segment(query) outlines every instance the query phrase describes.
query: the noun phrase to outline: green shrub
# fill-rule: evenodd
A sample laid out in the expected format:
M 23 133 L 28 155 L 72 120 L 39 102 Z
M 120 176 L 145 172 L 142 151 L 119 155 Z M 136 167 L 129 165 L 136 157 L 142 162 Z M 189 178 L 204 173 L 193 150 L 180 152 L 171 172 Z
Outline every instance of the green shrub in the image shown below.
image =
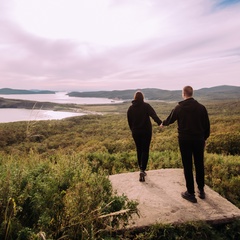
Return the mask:
M 123 239 L 146 240 L 144 239 L 153 240 L 188 240 L 197 239 L 206 240 L 210 239 L 215 240 L 225 240 L 227 239 L 236 240 L 240 238 L 240 220 L 235 221 L 227 224 L 220 225 L 210 225 L 204 222 L 190 222 L 182 224 L 175 224 L 177 225 L 169 224 L 157 224 L 153 226 L 146 228 L 140 232 L 134 231 L 125 233 L 125 238 L 118 238 Z
M 239 189 L 240 179 L 240 163 L 239 156 L 228 156 L 213 154 L 206 154 L 205 161 L 205 169 L 206 181 L 208 185 L 224 197 L 230 201 L 238 207 L 240 207 L 240 193 Z
M 207 144 L 207 150 L 209 153 L 213 153 L 231 155 L 240 155 L 240 132 L 225 132 L 227 133 L 222 133 L 216 134 L 210 137 Z
M 100 170 L 93 172 L 87 160 L 83 156 L 75 154 L 69 155 L 60 154 L 51 156 L 51 160 L 42 158 L 40 155 L 33 152 L 23 158 L 14 156 L 1 156 L 0 160 L 0 204 L 0 220 L 2 224 L 0 231 L 0 237 L 2 240 L 6 236 L 13 239 L 25 237 L 40 234 L 44 234 L 49 238 L 57 239 L 63 236 L 68 236 L 68 239 L 94 239 L 103 234 L 108 229 L 115 229 L 121 225 L 125 225 L 132 213 L 136 211 L 136 203 L 130 201 L 124 196 L 117 197 L 113 194 L 111 185 L 104 170 Z

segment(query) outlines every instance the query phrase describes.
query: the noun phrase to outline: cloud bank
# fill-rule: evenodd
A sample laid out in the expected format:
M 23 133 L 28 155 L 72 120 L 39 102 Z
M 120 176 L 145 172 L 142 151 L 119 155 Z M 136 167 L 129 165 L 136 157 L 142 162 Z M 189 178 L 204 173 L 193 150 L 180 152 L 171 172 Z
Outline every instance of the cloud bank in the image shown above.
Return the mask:
M 214 0 L 187 0 L 177 3 L 165 0 L 159 1 L 155 0 L 131 1 L 104 0 L 100 1 L 94 0 L 83 1 L 71 0 L 35 0 L 3 0 L 0 5 L 0 87 L 7 87 L 23 89 L 42 89 L 72 91 L 138 89 L 136 88 L 154 87 L 164 89 L 180 89 L 185 85 L 192 85 L 195 89 L 220 85 L 240 85 L 240 20 L 239 16 L 240 8 L 240 1 Z

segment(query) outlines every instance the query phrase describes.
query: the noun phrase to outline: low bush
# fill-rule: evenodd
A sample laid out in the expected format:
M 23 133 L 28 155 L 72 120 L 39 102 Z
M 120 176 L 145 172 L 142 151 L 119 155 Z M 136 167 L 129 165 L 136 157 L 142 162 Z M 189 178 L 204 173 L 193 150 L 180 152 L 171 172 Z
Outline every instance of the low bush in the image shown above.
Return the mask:
M 124 237 L 120 236 L 121 237 L 115 239 L 140 240 L 177 240 L 175 239 L 182 240 L 190 240 L 194 239 L 209 240 L 209 239 L 216 240 L 236 240 L 240 238 L 240 221 L 238 220 L 227 224 L 217 225 L 210 225 L 206 223 L 202 222 L 189 222 L 187 223 L 174 225 L 170 224 L 165 224 L 163 225 L 159 224 L 143 229 L 139 232 L 135 231 L 125 233 Z
M 206 183 L 212 188 L 224 197 L 230 201 L 238 207 L 240 207 L 240 193 L 239 189 L 240 183 L 240 163 L 239 156 L 227 156 L 215 154 L 206 154 L 205 161 Z
M 0 239 L 13 239 L 22 238 L 29 239 L 40 234 L 45 234 L 47 238 L 56 239 L 63 237 L 70 239 L 95 239 L 100 236 L 104 236 L 104 231 L 117 229 L 120 226 L 126 225 L 128 220 L 132 213 L 137 211 L 136 208 L 137 204 L 128 200 L 125 196 L 114 196 L 110 182 L 105 172 L 100 170 L 94 173 L 87 161 L 78 155 L 56 155 L 54 161 L 50 161 L 42 158 L 37 154 L 33 153 L 24 158 L 1 156 L 0 173 L 0 220 L 1 224 L 0 229 Z
M 228 155 L 240 155 L 240 132 L 226 132 L 224 133 L 219 133 L 214 135 L 209 138 L 207 146 L 207 151 L 211 153 L 223 154 Z

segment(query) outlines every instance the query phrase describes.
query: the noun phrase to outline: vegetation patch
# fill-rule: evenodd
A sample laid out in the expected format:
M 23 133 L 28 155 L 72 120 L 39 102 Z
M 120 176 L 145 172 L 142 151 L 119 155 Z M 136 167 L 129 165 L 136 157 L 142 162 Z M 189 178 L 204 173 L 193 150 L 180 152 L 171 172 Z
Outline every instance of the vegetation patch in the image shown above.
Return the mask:
M 129 103 L 122 103 L 108 109 L 106 105 L 101 108 L 109 114 L 99 115 L 88 115 L 60 120 L 5 123 L 0 124 L 0 239 L 239 239 L 239 221 L 219 227 L 209 225 L 205 223 L 187 223 L 179 226 L 167 225 L 160 225 L 152 226 L 139 232 L 130 230 L 119 233 L 119 228 L 124 229 L 133 213 L 137 213 L 137 203 L 130 201 L 124 196 L 117 197 L 113 192 L 108 175 L 139 170 L 137 166 L 135 146 L 127 123 L 126 114 Z M 208 102 L 204 103 L 208 109 L 211 123 L 211 135 L 206 144 L 205 164 L 206 174 L 206 183 L 217 192 L 240 208 L 240 196 L 239 189 L 240 181 L 239 138 L 240 102 L 236 101 L 232 102 Z M 176 124 L 162 129 L 153 124 L 153 134 L 148 169 L 175 168 L 181 167 L 181 159 L 178 147 Z M 151 102 L 161 119 L 165 119 L 175 103 Z M 89 106 L 83 106 L 86 110 Z

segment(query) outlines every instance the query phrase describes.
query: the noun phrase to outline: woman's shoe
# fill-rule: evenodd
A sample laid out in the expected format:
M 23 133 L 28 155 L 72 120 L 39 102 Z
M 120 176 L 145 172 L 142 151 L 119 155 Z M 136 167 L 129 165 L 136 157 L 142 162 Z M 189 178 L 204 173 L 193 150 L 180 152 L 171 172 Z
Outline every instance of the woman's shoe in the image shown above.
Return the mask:
M 140 172 L 140 176 L 139 181 L 141 182 L 145 182 L 145 177 L 144 172 Z

